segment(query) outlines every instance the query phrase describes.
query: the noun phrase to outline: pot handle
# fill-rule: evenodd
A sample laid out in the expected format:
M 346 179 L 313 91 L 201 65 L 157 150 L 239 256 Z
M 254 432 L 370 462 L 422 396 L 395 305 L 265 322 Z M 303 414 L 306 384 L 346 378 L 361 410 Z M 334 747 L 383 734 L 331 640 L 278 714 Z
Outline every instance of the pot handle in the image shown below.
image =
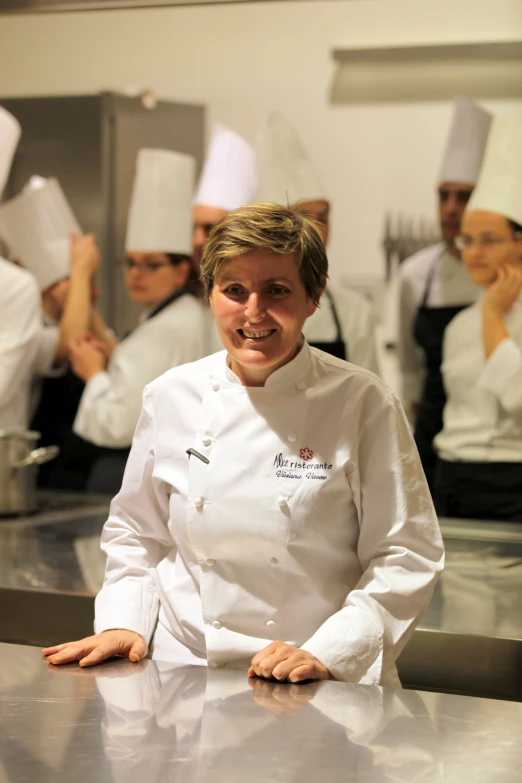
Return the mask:
M 11 467 L 17 469 L 27 467 L 31 465 L 41 465 L 57 457 L 59 453 L 59 448 L 56 446 L 49 446 L 47 447 L 41 447 L 31 451 L 29 455 L 22 460 L 12 462 Z

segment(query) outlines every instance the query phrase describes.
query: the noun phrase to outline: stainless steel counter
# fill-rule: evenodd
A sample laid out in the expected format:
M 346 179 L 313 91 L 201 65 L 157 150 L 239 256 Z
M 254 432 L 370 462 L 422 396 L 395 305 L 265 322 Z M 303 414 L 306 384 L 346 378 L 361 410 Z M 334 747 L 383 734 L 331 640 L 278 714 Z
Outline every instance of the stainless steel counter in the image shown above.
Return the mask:
M 519 782 L 522 774 L 522 705 L 508 702 L 326 682 L 292 686 L 249 680 L 244 672 L 164 665 L 146 661 L 136 665 L 120 660 L 86 671 L 75 665 L 56 669 L 42 662 L 38 649 L 0 644 L 0 780 L 4 783 L 54 783 L 75 781 L 79 783 L 160 783 L 208 783 L 325 782 L 389 783 L 421 781 L 428 783 L 499 783 Z
M 522 529 L 522 525 L 451 520 L 440 520 L 446 547 L 446 568 L 419 627 L 400 658 L 399 669 L 402 680 L 407 686 L 522 700 Z M 0 521 L 0 641 L 46 644 L 92 633 L 93 599 L 103 580 L 104 558 L 99 548 L 99 537 L 108 511 L 108 499 L 83 497 L 82 505 L 21 519 Z

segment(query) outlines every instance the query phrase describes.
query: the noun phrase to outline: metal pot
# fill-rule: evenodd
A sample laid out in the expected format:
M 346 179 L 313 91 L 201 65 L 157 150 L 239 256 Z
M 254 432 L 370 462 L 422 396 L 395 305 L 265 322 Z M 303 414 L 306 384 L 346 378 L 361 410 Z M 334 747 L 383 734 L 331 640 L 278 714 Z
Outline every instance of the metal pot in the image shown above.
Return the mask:
M 16 430 L 10 431 L 0 430 L 0 515 L 9 515 L 32 512 L 36 509 L 36 488 L 37 466 L 55 458 L 60 451 L 55 445 L 44 448 L 36 448 L 41 433 L 32 431 Z

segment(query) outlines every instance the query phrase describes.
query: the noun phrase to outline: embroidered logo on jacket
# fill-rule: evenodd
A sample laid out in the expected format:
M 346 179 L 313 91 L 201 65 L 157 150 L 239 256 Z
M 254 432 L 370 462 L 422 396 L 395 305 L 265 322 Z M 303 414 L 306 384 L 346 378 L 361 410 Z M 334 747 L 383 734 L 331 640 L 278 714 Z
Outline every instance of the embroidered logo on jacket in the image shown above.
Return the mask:
M 334 464 L 328 463 L 310 463 L 314 455 L 313 451 L 307 447 L 300 449 L 299 453 L 301 461 L 295 459 L 287 458 L 281 453 L 276 455 L 272 466 L 276 469 L 276 476 L 279 478 L 285 478 L 297 480 L 305 479 L 311 479 L 326 480 L 328 477 L 328 471 L 332 470 Z M 307 473 L 301 472 L 305 470 L 309 471 Z

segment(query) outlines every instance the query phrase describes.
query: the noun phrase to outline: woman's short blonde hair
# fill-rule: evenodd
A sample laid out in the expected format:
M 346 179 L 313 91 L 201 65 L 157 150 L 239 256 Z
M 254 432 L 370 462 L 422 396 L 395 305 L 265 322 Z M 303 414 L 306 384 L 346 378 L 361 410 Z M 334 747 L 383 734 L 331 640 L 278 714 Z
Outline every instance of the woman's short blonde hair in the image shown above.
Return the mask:
M 290 208 L 268 203 L 258 203 L 234 210 L 219 221 L 212 230 L 202 258 L 201 274 L 208 296 L 211 294 L 216 277 L 224 263 L 253 251 L 264 251 L 277 255 L 291 255 L 295 257 L 304 286 L 309 297 L 317 306 L 328 276 L 328 262 L 324 243 L 318 230 L 312 221 Z

